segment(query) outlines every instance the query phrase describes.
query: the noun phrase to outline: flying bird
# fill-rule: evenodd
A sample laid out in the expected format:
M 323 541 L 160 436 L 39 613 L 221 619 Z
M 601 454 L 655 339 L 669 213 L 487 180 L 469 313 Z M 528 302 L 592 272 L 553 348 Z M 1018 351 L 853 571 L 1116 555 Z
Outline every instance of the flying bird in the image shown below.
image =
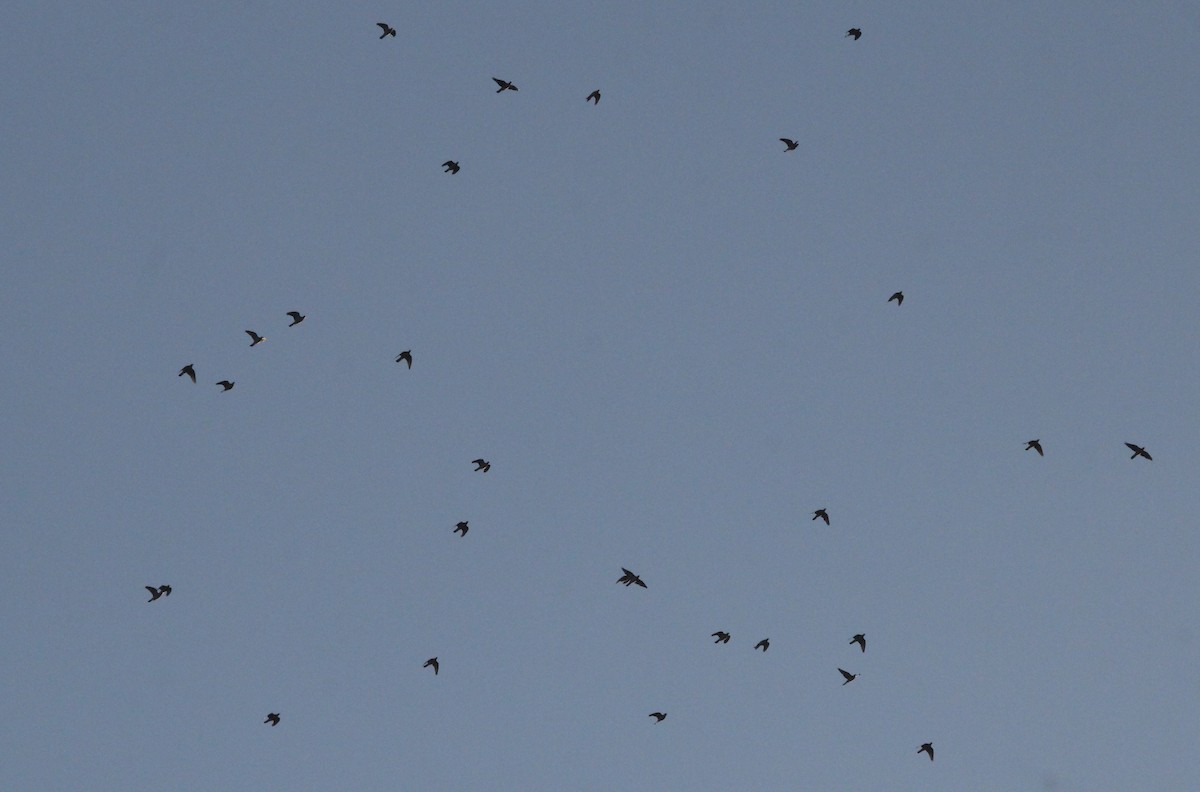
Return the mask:
M 506 90 L 518 91 L 518 88 L 513 83 L 497 78 L 492 78 L 499 87 L 496 93 L 500 93 Z
M 377 22 L 377 26 L 381 28 L 383 32 L 381 34 L 379 38 L 382 39 L 388 36 L 396 37 L 397 33 L 396 29 L 383 22 Z
M 161 588 L 156 588 L 152 586 L 144 586 L 151 594 L 151 599 L 146 602 L 152 602 L 158 599 L 165 594 L 169 595 L 169 590 L 165 591 Z
M 223 388 L 223 392 L 231 390 L 234 386 L 236 382 L 225 380 L 215 383 Z
M 795 150 L 798 146 L 798 142 L 793 140 L 784 138 L 780 138 L 779 141 L 785 143 L 786 147 L 785 152 Z
M 288 325 L 291 327 L 296 325 L 303 321 L 306 317 L 298 312 L 296 311 L 291 311 L 286 314 L 294 320 Z
M 890 302 L 894 300 L 897 302 L 898 306 L 902 305 L 904 299 L 904 295 L 902 291 L 898 291 L 889 298 L 887 302 Z
M 860 645 L 861 651 L 865 653 L 866 645 L 865 634 L 855 634 L 849 643 L 852 644 L 857 643 Z
M 453 532 L 457 533 L 461 532 L 462 537 L 465 537 L 469 529 L 468 522 L 466 521 L 462 521 L 457 523 L 456 527 Z
M 188 364 L 179 370 L 178 376 L 188 375 L 194 384 L 196 381 L 196 374 L 194 370 L 194 364 Z
M 853 37 L 857 41 L 861 37 L 862 33 L 861 29 L 857 28 L 850 28 L 844 37 Z
M 405 361 L 410 369 L 412 368 L 412 359 L 411 350 L 405 350 L 396 357 L 395 362 L 400 363 L 398 362 Z
M 432 667 L 437 676 L 439 669 L 438 657 L 433 657 L 428 660 L 424 663 L 423 668 Z
M 931 762 L 934 760 L 934 750 L 931 742 L 928 742 L 921 745 L 918 751 L 918 754 L 923 753 L 927 753 L 929 757 Z
M 1129 459 L 1135 459 L 1140 456 L 1145 458 L 1148 460 L 1152 460 L 1151 455 L 1147 453 L 1145 449 L 1142 447 L 1126 442 L 1125 445 L 1134 453 Z
M 646 589 L 648 587 L 640 577 L 631 571 L 625 568 L 621 568 L 624 574 L 615 582 L 622 583 L 627 587 L 634 584 Z
M 601 97 L 601 93 L 599 90 L 595 90 L 585 99 L 585 104 L 587 101 L 591 101 L 597 106 L 599 102 Z
M 244 331 L 251 337 L 252 341 L 250 345 L 252 347 L 266 340 L 266 338 L 260 336 L 255 332 L 251 330 Z
M 769 649 L 769 638 L 764 638 L 754 647 L 755 651 L 761 648 L 764 653 Z
M 711 636 L 717 639 L 713 643 L 727 643 L 730 641 L 731 637 L 730 633 L 722 631 L 718 631 L 714 633 Z
M 830 519 L 827 513 L 826 509 L 822 508 L 815 511 L 813 514 L 812 520 L 823 519 L 827 526 L 830 524 Z
M 1039 439 L 1033 439 L 1035 440 L 1028 441 L 1025 450 L 1036 450 L 1039 456 L 1044 456 L 1044 452 Z
M 489 462 L 481 458 L 472 461 L 472 464 L 476 464 L 475 472 L 488 472 L 491 466 Z
M 845 679 L 842 686 L 844 686 L 852 681 L 857 678 L 861 674 L 852 674 L 844 670 L 845 669 L 838 668 L 838 670 L 842 675 Z
M 460 165 L 455 161 L 449 160 L 443 163 L 444 172 L 456 174 L 460 171 Z
M 652 717 L 656 719 L 656 723 L 661 723 L 667 716 L 667 714 L 662 712 L 654 712 L 649 714 L 649 717 Z
M 270 723 L 273 727 L 278 725 L 280 721 L 280 713 L 269 713 L 263 723 Z

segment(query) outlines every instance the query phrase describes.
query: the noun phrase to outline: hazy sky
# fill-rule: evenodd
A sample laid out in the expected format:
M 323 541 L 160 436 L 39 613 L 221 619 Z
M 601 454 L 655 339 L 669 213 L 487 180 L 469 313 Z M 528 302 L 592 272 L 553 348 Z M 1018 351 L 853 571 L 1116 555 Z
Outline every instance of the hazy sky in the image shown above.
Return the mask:
M 0 6 L 2 189 L 0 576 L 0 788 L 16 790 L 419 790 L 426 792 L 793 789 L 898 792 L 1022 790 L 1193 790 L 1200 784 L 1200 488 L 1200 274 L 1200 9 L 1193 3 L 520 3 L 16 3 Z M 642 575 L 648 589 L 615 585 L 624 566 Z M 143 586 L 163 584 L 174 593 L 150 605 Z M 1130 460 L 1124 441 L 1144 445 L 1155 459 Z M 493 76 L 520 87 L 497 95 Z M 411 372 L 392 358 L 411 348 Z M 192 362 L 200 382 L 175 376 Z M 844 687 L 838 667 L 863 675 Z M 251 350 L 246 328 L 268 337 Z

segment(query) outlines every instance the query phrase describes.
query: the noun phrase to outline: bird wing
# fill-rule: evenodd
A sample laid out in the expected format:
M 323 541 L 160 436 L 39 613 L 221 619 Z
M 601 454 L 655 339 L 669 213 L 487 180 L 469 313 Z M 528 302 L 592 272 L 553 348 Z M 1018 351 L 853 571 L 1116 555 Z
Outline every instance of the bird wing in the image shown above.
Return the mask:
M 477 459 L 472 461 L 472 463 L 478 465 L 482 464 L 486 464 L 486 460 L 482 459 Z
M 286 314 L 291 317 L 297 321 L 301 320 L 303 318 L 298 311 L 291 311 Z
M 1126 442 L 1125 444 L 1128 448 L 1138 454 L 1141 450 L 1139 447 L 1131 443 Z
M 378 21 L 377 25 L 386 33 L 390 31 L 390 26 L 385 23 L 379 22 Z
M 151 594 L 157 597 L 161 593 L 155 587 L 149 586 L 144 586 Z
M 246 330 L 245 333 L 254 341 L 258 341 L 261 337 L 255 332 L 250 330 Z
M 500 87 L 502 89 L 508 86 L 510 84 L 505 81 L 498 78 L 492 78 Z
M 821 516 L 825 523 L 828 525 L 830 524 L 830 519 L 827 513 L 822 512 Z
M 647 586 L 639 577 L 635 576 L 632 582 L 638 585 L 643 588 L 647 588 Z
M 855 676 L 855 675 L 848 672 L 844 669 L 838 668 L 838 670 L 844 678 L 848 681 L 852 680 Z

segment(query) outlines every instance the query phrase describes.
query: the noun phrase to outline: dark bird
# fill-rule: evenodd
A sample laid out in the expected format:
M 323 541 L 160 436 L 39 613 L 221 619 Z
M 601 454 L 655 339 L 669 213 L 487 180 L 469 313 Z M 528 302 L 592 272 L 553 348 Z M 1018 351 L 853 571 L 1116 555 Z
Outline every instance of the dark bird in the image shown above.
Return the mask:
M 163 585 L 158 588 L 161 595 L 170 596 L 173 590 L 170 585 Z
M 585 99 L 585 104 L 587 101 L 591 101 L 597 106 L 599 102 L 601 97 L 601 93 L 599 90 L 595 90 Z
M 654 712 L 649 714 L 649 717 L 652 717 L 656 719 L 656 723 L 661 723 L 667 716 L 667 714 L 662 712 Z
M 151 586 L 144 586 L 151 593 L 151 599 L 147 602 L 152 602 L 160 598 L 164 593 L 162 590 Z
M 918 754 L 923 753 L 923 752 L 928 754 L 931 762 L 934 760 L 934 750 L 931 742 L 928 742 L 921 745 L 918 751 Z
M 439 670 L 439 665 L 437 657 L 433 657 L 428 660 L 424 663 L 423 668 L 432 667 L 434 670 L 436 676 Z
M 857 41 L 861 37 L 862 33 L 861 29 L 857 28 L 850 28 L 844 37 L 853 37 Z
M 1124 444 L 1134 453 L 1129 459 L 1135 459 L 1140 456 L 1145 458 L 1148 460 L 1152 460 L 1152 456 L 1148 454 L 1144 448 L 1127 442 Z
M 857 634 L 848 642 L 851 644 L 857 643 L 860 645 L 861 651 L 865 653 L 866 645 L 865 634 Z
M 236 382 L 225 380 L 215 383 L 223 388 L 223 391 L 231 390 L 234 386 Z
M 842 675 L 845 679 L 843 686 L 847 684 L 857 678 L 861 674 L 852 674 L 844 670 L 845 669 L 838 668 L 838 670 Z
M 296 325 L 303 321 L 306 317 L 298 312 L 296 311 L 291 311 L 286 314 L 294 320 L 288 325 L 291 327 Z
M 396 29 L 385 23 L 379 22 L 376 25 L 381 28 L 383 32 L 381 33 L 380 40 L 388 36 L 396 37 L 397 33 Z
M 273 727 L 278 725 L 280 721 L 280 713 L 269 713 L 263 723 L 270 723 Z
M 897 302 L 898 306 L 902 305 L 904 299 L 904 295 L 902 291 L 898 291 L 891 296 L 888 300 L 889 303 L 894 300 Z
M 449 160 L 443 163 L 444 172 L 447 172 L 452 174 L 457 174 L 460 170 L 460 165 L 455 161 Z
M 489 462 L 481 458 L 472 461 L 472 464 L 476 464 L 475 472 L 488 472 L 491 466 Z
M 786 147 L 785 152 L 795 150 L 798 146 L 798 142 L 790 139 L 782 138 L 781 137 L 780 141 L 784 143 Z
M 244 331 L 251 337 L 252 341 L 250 345 L 252 347 L 266 340 L 266 338 L 260 336 L 255 332 L 251 330 Z
M 499 87 L 496 93 L 500 93 L 506 90 L 518 91 L 518 88 L 513 83 L 497 78 L 492 78 Z
M 769 638 L 765 638 L 759 642 L 753 649 L 757 650 L 761 648 L 764 653 L 769 649 Z
M 405 361 L 410 369 L 412 368 L 412 359 L 411 350 L 405 350 L 396 357 L 395 362 L 400 363 L 398 362 Z
M 722 631 L 718 631 L 714 633 L 711 636 L 717 639 L 713 643 L 727 643 L 730 641 L 731 637 L 730 633 Z
M 179 370 L 178 376 L 188 375 L 194 384 L 196 381 L 196 374 L 194 370 L 194 364 L 188 364 Z
M 1036 450 L 1039 456 L 1044 456 L 1044 452 L 1039 439 L 1035 439 L 1028 442 L 1025 451 L 1032 450 Z
M 627 587 L 634 584 L 646 589 L 648 587 L 640 577 L 631 571 L 625 568 L 621 568 L 624 574 L 615 582 L 622 583 Z
M 453 532 L 457 533 L 461 532 L 461 536 L 465 537 L 469 529 L 468 522 L 466 521 L 462 521 L 457 523 L 456 527 Z
M 826 509 L 822 508 L 815 511 L 813 514 L 812 520 L 823 519 L 827 526 L 830 524 L 830 519 L 827 513 Z

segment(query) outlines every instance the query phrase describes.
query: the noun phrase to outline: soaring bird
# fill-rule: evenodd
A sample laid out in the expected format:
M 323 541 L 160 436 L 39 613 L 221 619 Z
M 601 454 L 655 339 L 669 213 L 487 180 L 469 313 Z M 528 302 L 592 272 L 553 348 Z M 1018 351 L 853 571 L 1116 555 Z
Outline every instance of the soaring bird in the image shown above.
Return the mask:
M 931 742 L 928 742 L 921 745 L 918 751 L 918 755 L 923 752 L 928 754 L 931 762 L 934 760 L 934 750 Z
M 857 678 L 861 674 L 852 674 L 844 669 L 838 668 L 838 670 L 842 675 L 845 679 L 843 686 L 847 684 Z
M 662 712 L 654 712 L 649 714 L 649 717 L 652 717 L 656 719 L 656 723 L 661 723 L 667 716 L 667 714 Z
M 902 305 L 904 299 L 904 295 L 902 291 L 898 291 L 889 298 L 887 302 L 890 302 L 894 300 L 897 302 L 898 306 Z
M 432 667 L 434 670 L 436 676 L 439 670 L 439 665 L 437 657 L 433 657 L 428 660 L 424 663 L 423 668 Z
M 397 33 L 396 29 L 383 22 L 377 22 L 377 26 L 381 28 L 383 32 L 379 38 L 382 39 L 388 36 L 396 37 Z
M 1032 450 L 1036 450 L 1039 456 L 1044 456 L 1044 452 L 1039 439 L 1035 439 L 1028 442 L 1025 451 Z
M 466 521 L 462 521 L 457 523 L 456 527 L 453 532 L 457 533 L 461 532 L 462 537 L 465 537 L 469 529 L 468 522 Z
M 730 633 L 722 631 L 718 631 L 714 633 L 711 636 L 717 639 L 713 643 L 727 643 L 730 641 L 731 637 Z
M 223 388 L 223 392 L 231 390 L 234 386 L 235 382 L 227 380 L 223 380 L 215 383 Z
M 280 721 L 280 713 L 269 713 L 263 723 L 270 723 L 273 727 L 278 725 Z
M 862 33 L 861 29 L 857 28 L 850 28 L 844 37 L 853 37 L 857 41 L 861 37 Z
M 757 650 L 761 648 L 764 653 L 768 650 L 770 645 L 769 638 L 765 638 L 759 642 L 753 649 Z
M 595 90 L 585 99 L 585 104 L 587 101 L 591 101 L 597 106 L 599 102 L 601 97 L 601 93 L 599 90 Z
M 852 644 L 857 643 L 860 645 L 861 651 L 865 653 L 866 645 L 865 634 L 855 634 L 849 643 Z
M 460 170 L 460 165 L 456 161 L 448 160 L 442 164 L 445 173 L 457 174 Z
M 1129 459 L 1135 459 L 1140 456 L 1145 458 L 1148 460 L 1152 460 L 1152 456 L 1148 454 L 1144 448 L 1127 442 L 1124 444 L 1134 453 Z
M 798 146 L 798 142 L 793 140 L 784 138 L 780 138 L 779 140 L 784 143 L 786 147 L 785 152 L 795 150 Z
M 827 526 L 830 524 L 830 519 L 825 508 L 817 509 L 813 514 L 812 520 L 823 519 Z
M 164 593 L 160 589 L 150 586 L 144 586 L 151 594 L 151 599 L 147 602 L 152 602 L 160 598 Z
M 395 362 L 405 361 L 410 369 L 412 368 L 412 357 L 411 350 L 405 350 L 396 357 Z
M 626 568 L 622 568 L 623 574 L 616 582 L 621 583 L 628 587 L 629 586 L 635 584 L 643 588 L 647 588 L 647 586 L 639 576 Z
M 266 338 L 258 335 L 257 333 L 251 330 L 244 331 L 251 337 L 252 341 L 250 345 L 252 347 L 266 340 Z
M 288 325 L 291 327 L 296 325 L 303 321 L 306 317 L 298 312 L 296 311 L 291 311 L 286 314 L 294 320 Z
M 472 464 L 476 464 L 475 472 L 488 472 L 491 466 L 489 462 L 481 458 L 472 461 Z
M 499 87 L 496 93 L 500 93 L 506 90 L 518 91 L 518 88 L 513 83 L 497 78 L 492 78 Z
M 188 375 L 194 384 L 196 381 L 196 374 L 194 370 L 194 364 L 188 364 L 179 370 L 178 376 Z

